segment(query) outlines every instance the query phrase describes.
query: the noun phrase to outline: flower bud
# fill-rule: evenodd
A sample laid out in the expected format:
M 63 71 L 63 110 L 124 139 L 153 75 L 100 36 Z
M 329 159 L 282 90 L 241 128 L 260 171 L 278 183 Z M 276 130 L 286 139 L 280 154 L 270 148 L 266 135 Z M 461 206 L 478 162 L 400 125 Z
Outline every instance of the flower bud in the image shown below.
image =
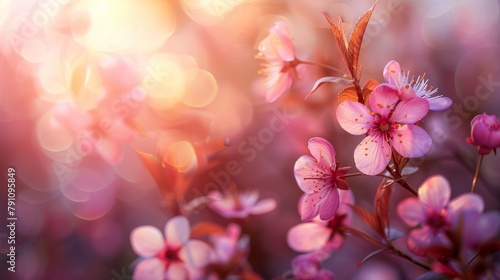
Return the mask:
M 485 113 L 475 116 L 471 122 L 471 136 L 465 140 L 470 144 L 478 147 L 478 153 L 482 155 L 487 155 L 493 150 L 496 155 L 496 148 L 500 146 L 500 122 L 495 115 L 488 115 Z

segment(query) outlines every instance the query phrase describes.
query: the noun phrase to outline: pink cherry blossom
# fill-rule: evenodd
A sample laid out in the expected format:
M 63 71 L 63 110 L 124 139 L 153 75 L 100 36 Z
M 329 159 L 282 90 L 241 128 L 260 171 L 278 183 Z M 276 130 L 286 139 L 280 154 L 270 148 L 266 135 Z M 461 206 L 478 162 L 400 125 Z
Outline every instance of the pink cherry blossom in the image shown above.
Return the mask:
M 207 267 L 206 273 L 216 279 L 223 279 L 232 278 L 229 276 L 234 276 L 242 271 L 244 265 L 245 265 L 249 250 L 249 239 L 247 235 L 241 236 L 241 228 L 236 224 L 232 223 L 227 226 L 226 232 L 222 233 L 214 233 L 209 236 L 209 240 L 213 247 L 213 253 L 211 262 Z
M 290 34 L 286 23 L 279 21 L 269 30 L 269 35 L 261 41 L 258 47 L 259 51 L 256 57 L 265 59 L 267 63 L 264 65 L 265 67 L 262 71 L 266 76 L 266 85 L 268 89 L 266 96 L 266 102 L 272 102 L 279 98 L 282 94 L 290 88 L 295 72 L 296 61 L 295 56 L 295 48 L 292 42 Z
M 226 218 L 245 218 L 252 214 L 253 215 L 263 214 L 272 211 L 276 206 L 276 201 L 273 199 L 265 199 L 258 201 L 258 192 L 255 191 L 224 195 L 218 191 L 211 191 L 208 196 L 209 201 L 208 206 L 217 213 Z
M 293 227 L 288 231 L 287 238 L 288 245 L 295 251 L 305 253 L 312 252 L 323 255 L 329 255 L 334 250 L 338 249 L 343 243 L 344 237 L 339 230 L 340 227 L 348 225 L 351 223 L 351 208 L 347 205 L 354 204 L 354 198 L 351 190 L 339 191 L 340 199 L 340 206 L 334 217 L 327 222 L 317 218 L 310 222 L 302 223 Z
M 313 137 L 308 142 L 308 148 L 312 156 L 306 155 L 301 156 L 296 162 L 294 168 L 294 172 L 296 180 L 300 188 L 305 194 L 302 202 L 301 217 L 302 221 L 308 221 L 319 215 L 322 220 L 330 220 L 335 214 L 340 206 L 338 189 L 343 189 L 345 190 L 349 188 L 343 177 L 351 167 L 339 168 L 338 164 L 335 160 L 335 151 L 331 143 L 325 139 L 320 137 Z
M 362 172 L 368 175 L 376 175 L 383 171 L 391 159 L 391 147 L 404 157 L 411 158 L 423 156 L 430 148 L 432 141 L 429 135 L 421 128 L 414 124 L 423 118 L 429 112 L 429 104 L 422 98 L 416 97 L 400 100 L 397 89 L 387 84 L 381 84 L 372 91 L 369 100 L 371 110 L 361 103 L 349 101 L 345 101 L 339 104 L 336 114 L 341 127 L 348 132 L 355 135 L 367 134 L 354 151 L 355 166 Z
M 210 241 L 213 246 L 214 250 L 214 255 L 212 263 L 223 264 L 227 264 L 231 262 L 234 262 L 238 264 L 241 264 L 249 249 L 249 241 L 248 236 L 241 237 L 241 228 L 236 224 L 232 223 L 227 226 L 227 231 L 223 234 L 214 234 L 210 236 Z M 237 259 L 233 258 L 237 257 Z
M 484 113 L 479 115 L 475 116 L 471 122 L 471 136 L 465 140 L 470 144 L 478 147 L 478 153 L 482 155 L 489 154 L 492 150 L 496 155 L 496 148 L 500 147 L 500 122 L 496 116 Z
M 427 87 L 428 80 L 424 80 L 424 76 L 419 76 L 415 81 L 413 76 L 410 81 L 409 76 L 409 72 L 405 74 L 401 70 L 399 63 L 393 60 L 391 60 L 385 67 L 383 71 L 383 75 L 386 82 L 394 86 L 399 89 L 399 93 L 403 100 L 408 96 L 416 96 L 424 98 L 429 102 L 430 110 L 437 111 L 447 110 L 452 104 L 452 100 L 441 95 L 437 96 L 432 96 L 437 92 L 437 88 Z
M 460 222 L 456 221 L 452 224 L 456 226 L 461 225 L 462 227 L 457 229 L 461 234 L 465 247 L 472 250 L 476 249 L 482 244 L 495 238 L 500 231 L 500 213 L 496 211 L 492 211 L 484 213 L 481 213 L 477 211 L 463 211 L 462 215 L 456 218 L 462 219 Z
M 407 198 L 398 205 L 398 213 L 405 223 L 413 227 L 420 226 L 420 228 L 414 229 L 410 232 L 407 242 L 408 248 L 417 255 L 423 256 L 427 255 L 427 249 L 434 247 L 440 247 L 449 248 L 452 244 L 447 237 L 445 231 L 452 229 L 454 221 L 457 221 L 457 217 L 465 211 L 469 211 L 482 212 L 484 205 L 482 198 L 477 194 L 469 193 L 463 194 L 457 197 L 450 202 L 451 190 L 449 183 L 442 175 L 436 175 L 427 179 L 420 187 L 418 191 L 418 198 Z
M 134 229 L 131 233 L 130 239 L 134 252 L 144 259 L 137 264 L 134 271 L 134 279 L 154 280 L 173 279 L 191 279 L 190 274 L 190 270 L 195 270 L 206 265 L 210 260 L 212 252 L 209 246 L 204 242 L 197 240 L 189 240 L 190 232 L 189 221 L 183 216 L 177 216 L 170 219 L 166 224 L 163 236 L 160 230 L 152 226 L 141 226 Z
M 295 278 L 301 280 L 333 280 L 334 276 L 333 272 L 325 269 L 321 269 L 321 263 L 323 259 L 312 253 L 304 254 L 295 257 L 292 261 L 292 272 Z

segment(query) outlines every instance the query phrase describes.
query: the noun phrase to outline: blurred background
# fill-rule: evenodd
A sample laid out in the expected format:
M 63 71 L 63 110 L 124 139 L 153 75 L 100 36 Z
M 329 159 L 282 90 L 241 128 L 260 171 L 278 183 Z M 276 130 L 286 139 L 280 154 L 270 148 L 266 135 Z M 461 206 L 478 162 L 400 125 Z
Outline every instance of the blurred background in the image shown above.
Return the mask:
M 360 138 L 343 132 L 335 119 L 336 97 L 342 86 L 328 84 L 304 101 L 316 78 L 340 74 L 311 65 L 304 65 L 289 91 L 272 104 L 264 102 L 265 84 L 258 72 L 263 61 L 255 58 L 257 47 L 276 20 L 288 23 L 299 58 L 327 64 L 347 72 L 341 60 L 330 29 L 321 12 L 327 12 L 334 21 L 341 16 L 347 33 L 359 16 L 371 7 L 372 1 L 363 1 L 151 0 L 0 0 L 0 170 L 3 182 L 7 182 L 7 167 L 14 167 L 16 175 L 16 273 L 6 272 L 5 259 L 8 249 L 6 228 L 0 230 L 1 279 L 130 279 L 136 257 L 128 239 L 133 228 L 148 224 L 162 228 L 172 214 L 166 207 L 155 183 L 137 155 L 136 151 L 163 156 L 182 173 L 202 167 L 207 171 L 195 176 L 185 196 L 186 201 L 225 186 L 221 183 L 227 162 L 236 161 L 242 169 L 240 173 L 229 178 L 242 190 L 258 190 L 261 198 L 274 198 L 278 203 L 275 211 L 245 220 L 243 230 L 250 238 L 250 262 L 254 270 L 265 279 L 279 277 L 290 270 L 290 260 L 296 255 L 285 242 L 288 229 L 300 222 L 296 203 L 301 194 L 293 175 L 293 165 L 299 156 L 307 153 L 307 140 L 317 135 L 332 141 L 342 166 L 354 166 L 353 151 Z M 361 56 L 362 82 L 373 79 L 383 82 L 382 71 L 388 61 L 397 59 L 403 70 L 417 76 L 425 73 L 430 85 L 439 88 L 438 93 L 452 98 L 455 104 L 447 111 L 430 113 L 421 124 L 434 139 L 433 148 L 425 157 L 411 161 L 420 170 L 408 178 L 415 189 L 429 176 L 440 173 L 451 181 L 453 197 L 469 190 L 478 157 L 474 148 L 465 142 L 470 133 L 470 120 L 482 111 L 500 117 L 500 66 L 499 1 L 489 0 L 432 1 L 379 0 L 365 34 Z M 359 267 L 355 264 L 373 249 L 371 244 L 352 238 L 323 265 L 335 272 L 338 279 L 412 279 L 423 271 L 411 264 L 383 254 Z M 500 209 L 500 158 L 492 154 L 484 158 L 477 191 L 486 200 L 486 210 Z M 358 177 L 348 180 L 359 205 L 370 209 L 379 179 Z M 208 219 L 224 225 L 229 222 L 204 208 L 189 214 L 191 224 Z M 396 188 L 392 207 L 409 193 Z M 7 186 L 0 188 L 2 209 L 7 201 Z M 404 229 L 402 222 L 394 215 L 394 225 Z M 5 221 L 8 213 L 1 209 L 0 219 Z M 272 129 L 277 119 L 281 125 L 279 130 Z

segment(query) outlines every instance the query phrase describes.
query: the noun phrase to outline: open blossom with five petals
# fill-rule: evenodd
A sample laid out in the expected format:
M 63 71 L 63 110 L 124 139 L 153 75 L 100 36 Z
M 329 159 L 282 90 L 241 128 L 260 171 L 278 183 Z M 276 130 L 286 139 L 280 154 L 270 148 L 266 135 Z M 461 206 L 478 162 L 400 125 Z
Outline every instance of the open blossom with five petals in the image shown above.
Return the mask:
M 327 256 L 323 258 L 326 259 L 332 251 L 337 249 L 343 244 L 344 238 L 343 234 L 339 230 L 342 226 L 346 226 L 350 225 L 352 217 L 352 211 L 349 205 L 354 204 L 354 197 L 351 190 L 339 190 L 340 200 L 340 205 L 338 210 L 334 217 L 328 221 L 323 221 L 317 217 L 310 222 L 302 223 L 293 227 L 288 231 L 287 238 L 288 245 L 295 251 L 305 253 L 310 253 L 314 252 L 317 256 Z M 299 213 L 301 208 L 299 204 Z
M 295 72 L 296 61 L 295 52 L 295 48 L 292 42 L 290 34 L 286 23 L 279 21 L 269 30 L 269 35 L 261 41 L 258 47 L 259 51 L 256 57 L 265 59 L 267 63 L 264 65 L 265 67 L 262 71 L 266 76 L 266 85 L 268 89 L 266 96 L 266 102 L 272 102 L 279 98 L 282 94 L 290 88 Z
M 251 215 L 257 215 L 266 213 L 272 211 L 276 206 L 276 200 L 269 198 L 258 201 L 258 192 L 254 191 L 248 192 L 237 193 L 225 195 L 218 191 L 212 191 L 207 196 L 209 200 L 208 206 L 223 217 L 228 218 L 245 218 Z
M 349 188 L 343 177 L 351 167 L 339 168 L 338 164 L 335 160 L 335 151 L 331 143 L 325 139 L 320 137 L 313 137 L 308 142 L 308 148 L 312 156 L 306 155 L 301 156 L 296 162 L 294 168 L 294 172 L 296 180 L 301 190 L 305 192 L 302 201 L 301 217 L 302 221 L 308 221 L 319 215 L 322 220 L 330 220 L 335 214 L 340 206 L 338 189 L 345 190 Z
M 345 101 L 339 104 L 336 114 L 341 127 L 348 132 L 355 135 L 367 134 L 354 151 L 355 166 L 362 172 L 368 175 L 375 175 L 383 171 L 391 160 L 391 147 L 404 157 L 411 158 L 423 156 L 431 147 L 432 141 L 429 135 L 415 123 L 421 120 L 429 112 L 429 103 L 419 96 L 401 100 L 398 94 L 398 90 L 389 84 L 379 84 L 370 95 L 369 102 L 371 110 L 363 104 L 357 102 Z
M 448 248 L 451 246 L 451 242 L 446 235 L 446 231 L 455 227 L 454 223 L 458 221 L 458 217 L 467 211 L 473 211 L 479 213 L 483 212 L 484 204 L 482 199 L 479 195 L 471 193 L 463 194 L 450 201 L 451 189 L 447 180 L 443 176 L 437 175 L 431 177 L 424 182 L 418 190 L 418 198 L 408 198 L 399 204 L 397 210 L 399 215 L 407 225 L 414 227 L 419 226 L 421 228 L 413 229 L 410 233 L 407 242 L 408 248 L 417 255 L 424 256 L 428 255 L 428 250 L 435 247 Z
M 191 279 L 190 271 L 195 271 L 208 263 L 212 254 L 211 248 L 205 243 L 199 240 L 189 240 L 190 232 L 189 221 L 183 216 L 177 216 L 170 219 L 167 223 L 165 227 L 163 236 L 160 230 L 152 226 L 141 226 L 136 228 L 132 231 L 130 236 L 132 248 L 139 256 L 145 258 L 136 265 L 134 272 L 134 279 L 143 280 L 186 279 Z
M 452 100 L 449 98 L 441 95 L 433 96 L 437 91 L 437 88 L 427 87 L 428 80 L 424 80 L 424 77 L 419 76 L 415 81 L 413 77 L 409 80 L 409 72 L 405 74 L 401 70 L 400 64 L 392 59 L 385 67 L 383 71 L 383 75 L 386 82 L 398 89 L 401 98 L 404 99 L 408 96 L 411 97 L 416 96 L 421 97 L 427 100 L 432 111 L 440 111 L 448 109 L 452 104 Z
M 478 153 L 482 155 L 489 154 L 492 150 L 496 155 L 496 148 L 500 147 L 500 122 L 495 115 L 488 115 L 485 113 L 475 116 L 471 122 L 471 136 L 465 140 L 470 144 L 478 147 Z

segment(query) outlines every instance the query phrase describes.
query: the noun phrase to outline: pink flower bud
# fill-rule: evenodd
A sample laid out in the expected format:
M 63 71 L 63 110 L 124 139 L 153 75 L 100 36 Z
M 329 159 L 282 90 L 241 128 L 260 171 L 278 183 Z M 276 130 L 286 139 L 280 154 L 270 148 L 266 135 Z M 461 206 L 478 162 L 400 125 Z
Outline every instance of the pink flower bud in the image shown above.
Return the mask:
M 496 148 L 500 146 L 500 122 L 495 115 L 488 115 L 485 113 L 475 116 L 471 122 L 471 136 L 465 140 L 470 144 L 478 147 L 478 153 L 482 155 L 487 155 L 493 150 L 496 155 Z

